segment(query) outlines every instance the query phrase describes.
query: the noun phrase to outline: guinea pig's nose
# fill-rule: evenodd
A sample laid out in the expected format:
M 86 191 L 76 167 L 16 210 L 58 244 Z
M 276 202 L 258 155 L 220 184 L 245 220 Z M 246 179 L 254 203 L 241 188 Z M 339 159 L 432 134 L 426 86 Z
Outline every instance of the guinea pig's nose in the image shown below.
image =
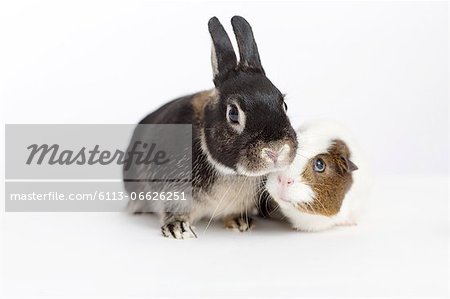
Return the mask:
M 278 178 L 278 184 L 282 186 L 283 187 L 288 187 L 294 183 L 294 180 L 290 177 L 288 176 L 278 175 L 277 180 Z

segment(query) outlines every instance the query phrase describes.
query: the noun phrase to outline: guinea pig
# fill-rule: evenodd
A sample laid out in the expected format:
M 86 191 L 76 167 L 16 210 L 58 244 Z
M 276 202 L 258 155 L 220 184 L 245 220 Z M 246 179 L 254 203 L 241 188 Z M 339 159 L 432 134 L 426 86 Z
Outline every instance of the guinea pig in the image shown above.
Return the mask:
M 287 170 L 270 174 L 267 179 L 266 189 L 279 207 L 281 213 L 285 216 L 295 229 L 302 231 L 318 231 L 328 229 L 337 225 L 356 225 L 363 208 L 364 203 L 369 191 L 369 172 L 361 151 L 348 129 L 333 121 L 320 120 L 306 123 L 297 130 L 299 145 L 295 160 Z
M 155 211 L 160 214 L 162 235 L 169 238 L 184 239 L 196 237 L 191 224 L 202 218 L 212 218 L 218 216 L 223 219 L 227 228 L 240 231 L 248 231 L 252 226 L 252 222 L 245 211 L 253 209 L 262 185 L 262 181 L 268 173 L 287 168 L 295 158 L 297 143 L 296 134 L 290 123 L 287 113 L 287 108 L 282 92 L 266 77 L 250 24 L 241 16 L 234 16 L 231 20 L 239 51 L 239 63 L 229 37 L 222 25 L 216 17 L 211 18 L 207 24 L 212 41 L 212 64 L 214 88 L 208 91 L 200 92 L 172 100 L 147 116 L 138 124 L 192 124 L 192 148 L 187 149 L 192 153 L 192 171 L 188 182 L 171 182 L 163 186 L 168 191 L 175 190 L 175 184 L 185 184 L 192 188 L 192 196 L 185 203 L 173 200 L 167 201 L 130 200 L 128 206 L 129 212 Z M 156 179 L 166 179 L 167 173 L 157 173 L 154 166 L 134 163 L 129 169 L 124 169 L 125 188 L 131 194 L 139 192 L 147 193 L 155 191 L 155 184 L 150 184 Z M 129 146 L 131 152 L 136 140 L 146 139 L 149 133 L 145 130 L 145 126 L 137 126 Z M 171 159 L 171 163 L 178 165 L 176 159 Z

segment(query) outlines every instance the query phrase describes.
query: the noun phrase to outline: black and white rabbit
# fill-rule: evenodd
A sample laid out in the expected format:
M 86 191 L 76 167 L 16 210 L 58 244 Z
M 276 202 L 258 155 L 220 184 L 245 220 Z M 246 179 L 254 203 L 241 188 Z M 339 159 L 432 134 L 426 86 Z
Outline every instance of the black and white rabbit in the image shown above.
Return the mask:
M 251 27 L 245 19 L 239 16 L 234 16 L 231 21 L 240 53 L 240 61 L 238 62 L 230 40 L 222 25 L 216 17 L 210 19 L 208 25 L 212 41 L 212 63 L 215 88 L 176 99 L 166 104 L 143 119 L 139 124 L 192 124 L 192 183 L 192 204 L 181 207 L 174 202 L 151 202 L 129 201 L 129 209 L 133 212 L 138 212 L 143 209 L 143 204 L 156 205 L 152 208 L 161 214 L 163 236 L 181 239 L 196 236 L 190 225 L 195 221 L 207 217 L 217 216 L 224 219 L 227 228 L 243 231 L 250 229 L 252 221 L 245 213 L 254 207 L 264 176 L 271 172 L 287 168 L 295 157 L 297 146 L 296 134 L 291 125 L 286 112 L 287 108 L 282 94 L 265 75 Z M 151 190 L 151 185 L 145 181 L 131 184 L 125 180 L 126 191 Z M 153 177 L 151 168 L 140 167 L 136 166 L 132 171 L 139 177 L 144 179 Z

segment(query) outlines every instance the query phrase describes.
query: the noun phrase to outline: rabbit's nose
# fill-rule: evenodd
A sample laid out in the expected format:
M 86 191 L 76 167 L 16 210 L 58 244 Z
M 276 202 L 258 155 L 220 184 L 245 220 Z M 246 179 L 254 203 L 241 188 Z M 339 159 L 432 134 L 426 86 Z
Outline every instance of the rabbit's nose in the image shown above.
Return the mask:
M 268 161 L 278 165 L 278 164 L 282 165 L 286 164 L 289 160 L 290 148 L 288 144 L 284 144 L 282 147 L 277 150 L 275 150 L 271 148 L 263 148 L 262 151 L 262 157 L 266 159 Z
M 272 150 L 268 149 L 263 149 L 263 156 L 267 157 L 270 160 L 274 163 L 276 163 L 278 159 L 278 153 Z

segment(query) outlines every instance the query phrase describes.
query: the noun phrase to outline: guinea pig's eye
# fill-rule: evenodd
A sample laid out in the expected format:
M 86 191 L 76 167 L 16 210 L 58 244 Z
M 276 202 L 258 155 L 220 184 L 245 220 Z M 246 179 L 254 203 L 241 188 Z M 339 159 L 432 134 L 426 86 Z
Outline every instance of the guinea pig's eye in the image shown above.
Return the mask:
M 284 111 L 287 112 L 288 108 L 288 107 L 286 103 L 286 102 L 283 101 Z
M 228 118 L 231 123 L 239 124 L 239 112 L 238 108 L 234 105 L 229 105 L 227 111 Z
M 326 168 L 326 164 L 325 163 L 321 158 L 317 158 L 314 163 L 314 171 L 321 173 L 324 172 L 325 168 Z

